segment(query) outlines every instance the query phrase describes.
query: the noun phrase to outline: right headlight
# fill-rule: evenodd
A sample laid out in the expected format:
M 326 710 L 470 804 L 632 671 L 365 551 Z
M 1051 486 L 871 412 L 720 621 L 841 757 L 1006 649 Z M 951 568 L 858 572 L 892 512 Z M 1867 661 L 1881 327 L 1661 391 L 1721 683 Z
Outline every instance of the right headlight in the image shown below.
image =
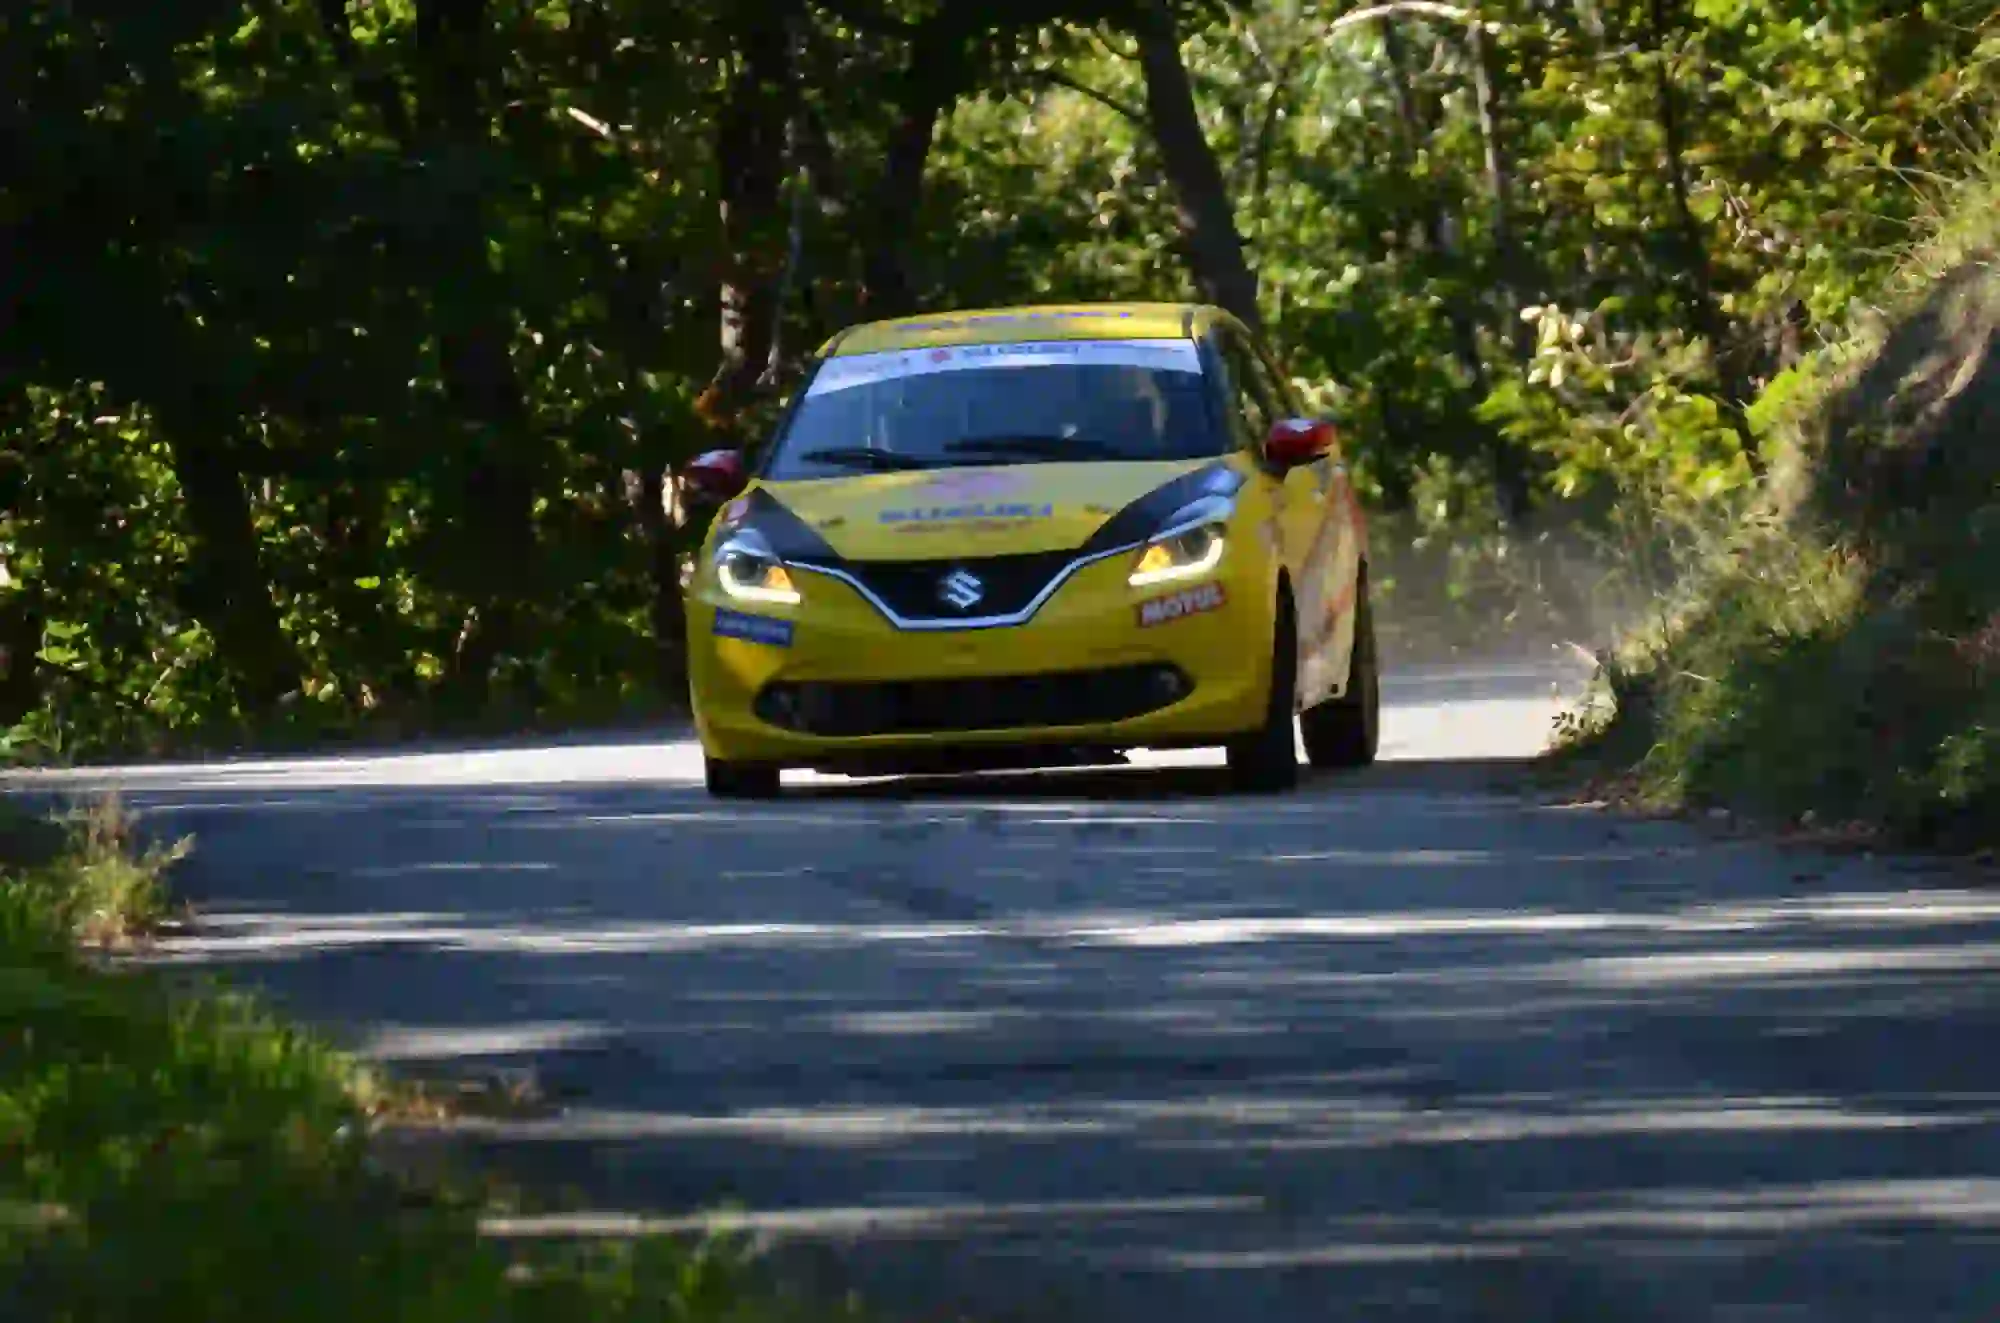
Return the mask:
M 1144 586 L 1202 575 L 1214 569 L 1221 559 L 1226 543 L 1224 526 L 1220 522 L 1205 524 L 1151 542 L 1142 549 L 1129 577 L 1131 586 Z
M 802 600 L 791 575 L 764 538 L 753 530 L 746 529 L 730 534 L 718 546 L 712 556 L 718 583 L 726 594 L 736 599 L 790 605 Z
M 1176 514 L 1166 529 L 1140 549 L 1127 580 L 1136 587 L 1197 577 L 1215 570 L 1225 552 L 1227 522 L 1234 510 L 1234 502 L 1226 498 L 1210 497 L 1193 503 Z

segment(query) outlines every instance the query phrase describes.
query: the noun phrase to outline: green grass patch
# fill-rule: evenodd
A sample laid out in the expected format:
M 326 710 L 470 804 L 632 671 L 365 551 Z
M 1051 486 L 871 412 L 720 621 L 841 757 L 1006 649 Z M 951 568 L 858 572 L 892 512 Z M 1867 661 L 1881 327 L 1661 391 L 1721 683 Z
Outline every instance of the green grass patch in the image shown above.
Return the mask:
M 785 1300 L 732 1245 L 650 1241 L 608 1246 L 527 1246 L 481 1238 L 478 1219 L 493 1206 L 480 1189 L 423 1187 L 388 1170 L 371 1151 L 370 1134 L 403 1093 L 244 997 L 185 988 L 160 973 L 114 966 L 103 948 L 166 914 L 165 870 L 181 850 L 140 850 L 129 817 L 114 804 L 52 829 L 0 806 L 0 1294 L 9 1316 L 42 1320 L 255 1321 L 391 1319 L 455 1322 L 642 1320 L 751 1323 L 855 1315 Z

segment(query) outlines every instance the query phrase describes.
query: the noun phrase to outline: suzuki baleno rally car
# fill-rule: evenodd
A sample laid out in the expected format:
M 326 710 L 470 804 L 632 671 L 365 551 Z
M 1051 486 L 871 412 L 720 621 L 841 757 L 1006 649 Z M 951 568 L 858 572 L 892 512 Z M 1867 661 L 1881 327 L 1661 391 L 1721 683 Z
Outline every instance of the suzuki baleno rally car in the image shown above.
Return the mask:
M 788 766 L 864 775 L 1113 761 L 1131 749 L 1221 746 L 1239 788 L 1275 792 L 1297 781 L 1296 726 L 1312 765 L 1343 768 L 1375 758 L 1379 687 L 1367 591 L 1367 535 L 1331 425 L 1305 417 L 1292 386 L 1241 322 L 1212 306 L 1120 305 L 1030 308 L 933 316 L 857 326 L 829 340 L 756 462 L 732 450 L 702 455 L 686 474 L 691 495 L 717 509 L 689 585 L 687 613 L 692 702 L 712 794 L 768 797 Z

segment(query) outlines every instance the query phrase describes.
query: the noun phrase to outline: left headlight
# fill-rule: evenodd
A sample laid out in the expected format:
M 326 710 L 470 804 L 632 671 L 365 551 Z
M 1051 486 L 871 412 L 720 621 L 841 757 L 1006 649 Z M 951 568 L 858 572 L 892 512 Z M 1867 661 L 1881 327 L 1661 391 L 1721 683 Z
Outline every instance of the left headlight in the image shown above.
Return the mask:
M 1210 572 L 1219 564 L 1225 551 L 1227 522 L 1234 505 L 1222 499 L 1212 498 L 1197 502 L 1177 513 L 1166 531 L 1149 541 L 1139 552 L 1127 580 L 1136 587 L 1195 577 Z
M 731 534 L 715 550 L 713 558 L 718 583 L 729 596 L 742 600 L 796 605 L 801 599 L 792 577 L 765 539 L 750 529 Z

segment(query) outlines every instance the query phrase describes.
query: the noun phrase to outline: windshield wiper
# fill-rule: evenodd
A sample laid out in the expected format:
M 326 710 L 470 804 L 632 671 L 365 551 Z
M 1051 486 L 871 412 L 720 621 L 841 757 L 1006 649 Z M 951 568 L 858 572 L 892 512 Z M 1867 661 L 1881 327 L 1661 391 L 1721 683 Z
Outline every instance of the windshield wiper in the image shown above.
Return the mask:
M 799 460 L 849 467 L 883 470 L 900 470 L 921 469 L 931 467 L 929 462 L 916 457 L 868 447 L 849 446 L 811 449 L 798 456 Z
M 1060 457 L 1070 455 L 1088 458 L 1127 458 L 1122 448 L 1107 443 L 1084 438 L 1047 435 L 1011 436 L 972 438 L 951 443 L 943 448 L 950 453 L 971 453 Z

